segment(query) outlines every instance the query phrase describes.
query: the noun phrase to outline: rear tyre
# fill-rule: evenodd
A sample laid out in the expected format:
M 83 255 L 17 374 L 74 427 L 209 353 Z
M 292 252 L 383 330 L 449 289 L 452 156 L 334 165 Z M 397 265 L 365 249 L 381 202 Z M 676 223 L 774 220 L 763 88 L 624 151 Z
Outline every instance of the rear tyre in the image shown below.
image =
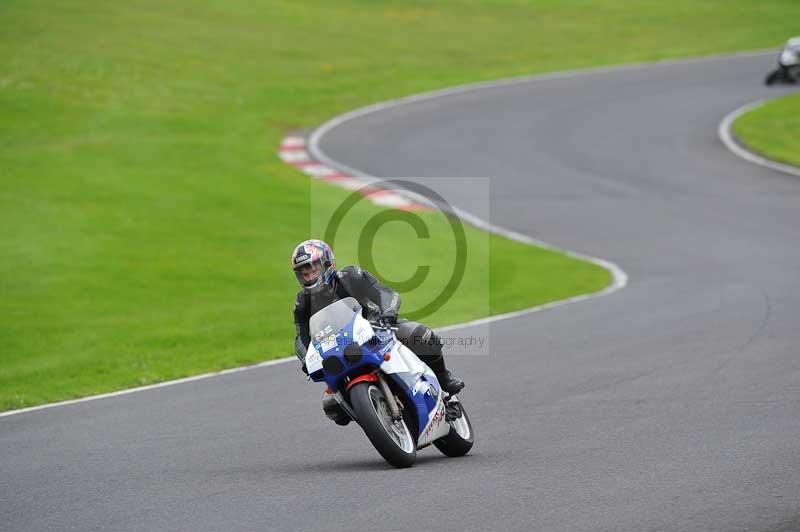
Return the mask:
M 359 424 L 375 448 L 388 463 L 397 468 L 405 468 L 413 465 L 416 458 L 416 438 L 404 420 L 392 421 L 386 399 L 379 386 L 370 382 L 362 382 L 355 385 L 350 391 L 350 399 Z
M 451 457 L 457 457 L 466 455 L 471 449 L 474 443 L 474 433 L 473 428 L 465 409 L 462 404 L 458 403 L 461 409 L 461 416 L 450 422 L 451 427 L 448 435 L 433 442 L 437 449 L 445 455 Z

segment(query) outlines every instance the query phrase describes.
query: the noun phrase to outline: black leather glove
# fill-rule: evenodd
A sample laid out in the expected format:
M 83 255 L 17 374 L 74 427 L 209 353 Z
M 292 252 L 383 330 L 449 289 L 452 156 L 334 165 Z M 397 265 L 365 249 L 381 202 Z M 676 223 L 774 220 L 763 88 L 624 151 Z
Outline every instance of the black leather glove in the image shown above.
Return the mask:
M 396 315 L 390 314 L 385 314 L 380 317 L 380 321 L 384 326 L 391 327 L 396 327 L 398 319 Z

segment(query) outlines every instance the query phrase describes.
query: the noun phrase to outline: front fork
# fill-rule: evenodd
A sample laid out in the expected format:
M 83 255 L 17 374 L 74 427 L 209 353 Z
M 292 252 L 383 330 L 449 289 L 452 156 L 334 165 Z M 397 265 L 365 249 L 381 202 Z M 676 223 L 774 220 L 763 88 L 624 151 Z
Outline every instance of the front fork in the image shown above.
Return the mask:
M 395 397 L 388 385 L 385 375 L 381 372 L 377 372 L 378 381 L 387 403 L 393 421 L 399 421 L 403 418 Z
M 380 371 L 376 371 L 372 374 L 376 377 L 378 384 L 386 399 L 389 410 L 392 417 L 393 421 L 398 421 L 402 419 L 401 407 L 398 403 L 395 396 L 391 390 L 386 379 L 386 375 Z M 352 408 L 345 399 L 340 390 L 333 394 L 334 398 L 353 420 L 357 420 L 355 414 Z

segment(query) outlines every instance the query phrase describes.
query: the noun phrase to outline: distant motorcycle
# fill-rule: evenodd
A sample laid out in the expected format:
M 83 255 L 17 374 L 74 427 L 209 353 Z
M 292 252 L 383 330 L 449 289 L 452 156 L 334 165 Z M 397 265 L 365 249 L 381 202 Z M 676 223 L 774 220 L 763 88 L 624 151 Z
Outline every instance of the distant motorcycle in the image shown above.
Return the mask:
M 309 378 L 316 382 L 325 382 L 328 386 L 326 393 L 332 394 L 341 407 L 364 431 L 371 443 L 387 462 L 396 467 L 409 467 L 414 464 L 417 450 L 433 443 L 443 454 L 453 457 L 466 455 L 474 444 L 474 432 L 466 411 L 456 395 L 449 395 L 442 390 L 432 370 L 396 338 L 393 328 L 370 322 L 361 315 L 362 308 L 354 298 L 349 297 L 330 304 L 312 316 L 309 323 L 311 338 L 305 360 Z
M 778 68 L 770 73 L 765 80 L 765 85 L 771 85 L 778 82 L 787 83 L 796 83 L 800 78 L 800 37 L 796 37 L 788 40 L 778 59 Z

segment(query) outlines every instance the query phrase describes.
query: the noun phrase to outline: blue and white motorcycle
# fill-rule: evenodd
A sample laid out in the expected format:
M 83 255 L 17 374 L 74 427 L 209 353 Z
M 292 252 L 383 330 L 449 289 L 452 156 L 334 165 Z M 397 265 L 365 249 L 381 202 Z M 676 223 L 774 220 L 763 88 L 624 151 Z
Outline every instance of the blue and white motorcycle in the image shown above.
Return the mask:
M 433 443 L 446 456 L 464 456 L 474 444 L 473 429 L 467 414 L 457 396 L 444 393 L 432 370 L 396 338 L 393 329 L 371 323 L 362 316 L 362 307 L 354 298 L 349 297 L 332 303 L 315 314 L 310 319 L 311 339 L 305 361 L 310 380 L 327 383 L 327 389 L 350 417 L 361 426 L 370 441 L 387 462 L 396 467 L 409 467 L 414 464 L 417 450 Z

